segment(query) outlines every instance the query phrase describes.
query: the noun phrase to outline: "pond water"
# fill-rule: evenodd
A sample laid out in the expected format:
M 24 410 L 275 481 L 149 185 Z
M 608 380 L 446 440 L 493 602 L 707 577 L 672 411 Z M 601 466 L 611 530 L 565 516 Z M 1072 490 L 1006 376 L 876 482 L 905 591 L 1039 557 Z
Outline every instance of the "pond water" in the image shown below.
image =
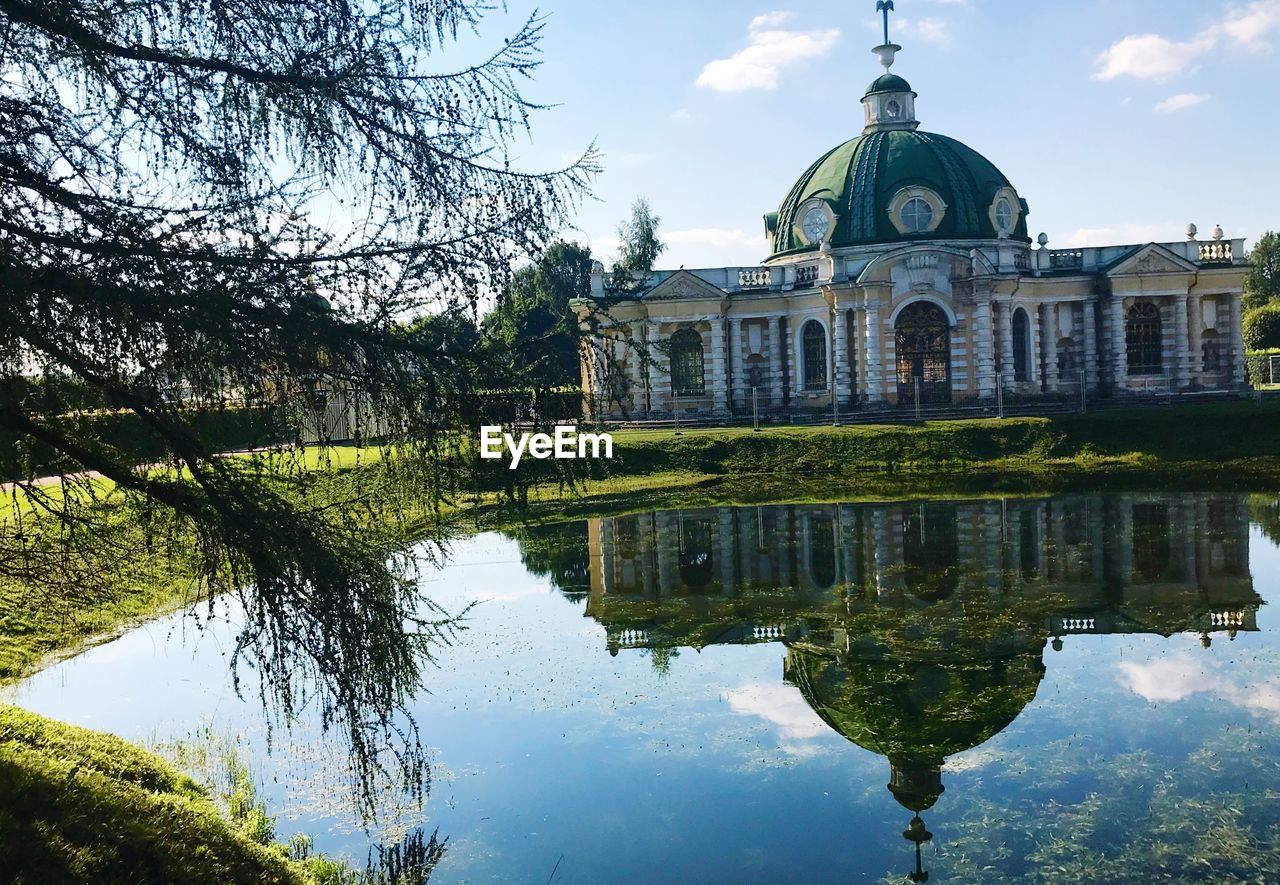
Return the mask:
M 1280 605 L 1280 549 L 1253 520 L 1246 495 L 1155 494 L 1015 500 L 768 506 L 658 512 L 468 539 L 451 545 L 447 563 L 421 578 L 428 596 L 454 611 L 479 601 L 453 645 L 439 649 L 425 688 L 408 705 L 430 750 L 434 782 L 421 809 L 387 791 L 380 826 L 425 826 L 450 840 L 433 882 L 920 881 L 1035 879 L 1266 878 L 1280 866 Z M 205 727 L 236 742 L 260 775 L 281 834 L 310 832 L 318 849 L 363 859 L 377 836 L 358 826 L 337 740 L 306 716 L 269 740 L 257 697 L 237 698 L 226 666 L 238 615 L 229 604 L 202 630 L 189 614 L 158 621 L 37 675 L 17 688 L 15 702 L 45 715 L 141 741 L 169 741 Z

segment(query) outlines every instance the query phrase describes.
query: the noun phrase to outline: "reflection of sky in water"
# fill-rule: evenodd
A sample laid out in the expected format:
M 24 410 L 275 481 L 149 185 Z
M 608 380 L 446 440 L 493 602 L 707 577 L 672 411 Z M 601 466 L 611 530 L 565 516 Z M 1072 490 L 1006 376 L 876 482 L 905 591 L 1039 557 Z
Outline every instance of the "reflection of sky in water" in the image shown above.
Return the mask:
M 455 545 L 449 566 L 424 578 L 427 593 L 450 610 L 481 600 L 453 647 L 441 651 L 428 687 L 411 705 L 438 767 L 426 808 L 404 812 L 400 822 L 438 827 L 451 846 L 437 881 L 546 881 L 556 867 L 555 882 L 873 880 L 909 869 L 909 846 L 899 837 L 910 816 L 887 790 L 887 759 L 847 741 L 819 718 L 796 686 L 782 681 L 786 646 L 773 643 L 680 647 L 663 665 L 649 649 L 625 648 L 611 656 L 603 623 L 521 565 L 521 546 L 502 536 L 486 535 Z M 1187 763 L 1210 747 L 1272 752 L 1280 739 L 1280 668 L 1275 667 L 1279 610 L 1272 603 L 1257 612 L 1258 633 L 1222 634 L 1205 650 L 1195 634 L 1067 636 L 1062 652 L 1044 651 L 1047 671 L 1028 707 L 1003 731 L 946 761 L 944 794 L 925 816 L 935 839 L 924 851 L 935 877 L 989 878 L 1031 871 L 1044 862 L 1021 831 L 1044 809 L 1077 809 L 1093 795 L 1120 808 L 1132 769 L 1148 781 L 1199 777 Z M 225 668 L 233 631 L 224 623 L 201 629 L 193 618 L 162 620 L 38 675 L 18 688 L 16 702 L 46 715 L 139 740 L 170 740 L 207 723 L 253 752 L 274 808 L 282 812 L 281 833 L 310 832 L 321 850 L 345 851 L 362 860 L 368 843 L 344 805 L 339 749 L 304 720 L 292 733 L 277 731 L 270 756 L 250 673 L 243 676 L 247 701 L 236 699 Z M 1255 591 L 1275 603 L 1280 552 L 1255 529 L 1248 548 Z M 1247 785 L 1250 791 L 1280 790 L 1278 779 Z M 1049 827 L 1030 836 L 1035 844 L 1061 834 Z M 1202 785 L 1186 780 L 1179 787 L 1196 796 Z M 1103 834 L 1122 846 L 1124 833 Z

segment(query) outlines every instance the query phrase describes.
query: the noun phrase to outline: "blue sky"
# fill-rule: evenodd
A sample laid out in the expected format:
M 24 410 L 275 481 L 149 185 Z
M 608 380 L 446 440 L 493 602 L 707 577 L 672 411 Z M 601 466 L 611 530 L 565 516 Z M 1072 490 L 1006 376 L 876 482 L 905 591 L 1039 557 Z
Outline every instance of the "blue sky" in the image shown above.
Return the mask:
M 983 153 L 1000 167 L 1031 206 L 1030 226 L 1057 246 L 1181 239 L 1189 221 L 1206 233 L 1220 222 L 1229 236 L 1250 237 L 1280 226 L 1280 0 L 1245 2 L 1166 0 L 1023 2 L 988 0 L 898 0 L 892 38 L 905 47 L 894 69 L 916 88 L 922 129 L 954 136 Z M 547 17 L 544 65 L 526 91 L 531 98 L 559 105 L 534 120 L 533 137 L 517 146 L 520 166 L 554 166 L 595 140 L 607 167 L 570 236 L 590 241 L 601 257 L 611 257 L 617 224 L 636 195 L 644 194 L 661 217 L 669 248 L 661 265 L 698 267 L 757 263 L 766 254 L 762 220 L 814 158 L 861 131 L 863 91 L 881 69 L 869 49 L 880 41 L 879 20 L 869 0 L 800 2 L 543 0 L 539 7 Z M 535 4 L 512 0 L 508 19 L 496 14 L 482 25 L 482 40 L 497 39 Z

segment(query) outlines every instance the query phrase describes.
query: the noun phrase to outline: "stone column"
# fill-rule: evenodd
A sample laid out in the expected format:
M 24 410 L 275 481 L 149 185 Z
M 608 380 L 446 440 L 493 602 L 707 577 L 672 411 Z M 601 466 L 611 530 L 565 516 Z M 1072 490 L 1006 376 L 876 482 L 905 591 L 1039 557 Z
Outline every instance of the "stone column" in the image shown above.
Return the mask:
M 712 414 L 718 417 L 726 417 L 731 413 L 732 393 L 727 373 L 727 366 L 725 332 L 725 320 L 720 317 L 712 317 L 710 321 L 711 351 L 711 371 L 707 386 L 712 402 Z
M 652 322 L 647 325 L 649 355 L 655 364 L 649 369 L 650 390 L 649 409 L 650 413 L 668 413 L 673 411 L 672 392 L 669 357 L 663 353 L 659 347 L 661 335 L 659 323 Z
M 874 406 L 884 403 L 883 367 L 883 357 L 880 339 L 880 307 L 878 302 L 869 300 L 867 304 L 865 325 L 864 348 L 866 355 L 866 391 L 868 404 Z
M 835 394 L 842 408 L 851 396 L 850 384 L 847 309 L 841 306 L 841 300 L 838 293 L 835 297 L 835 310 L 832 316 L 833 330 L 833 373 Z
M 1201 296 L 1197 295 L 1189 295 L 1187 302 L 1188 344 L 1189 351 L 1188 358 L 1187 380 L 1188 384 L 1193 386 L 1198 385 L 1203 371 L 1203 343 L 1202 336 L 1204 327 L 1202 301 Z
M 731 379 L 732 389 L 730 397 L 730 410 L 735 411 L 745 404 L 749 405 L 750 392 L 747 386 L 747 374 L 744 354 L 742 319 L 732 317 L 729 321 L 729 361 L 728 372 Z
M 998 312 L 1000 348 L 1000 372 L 1002 373 L 1004 386 L 1007 391 L 1013 391 L 1016 387 L 1016 378 L 1013 342 L 1012 319 L 1013 308 L 1011 303 L 993 303 Z
M 775 409 L 780 409 L 783 405 L 784 394 L 783 389 L 784 367 L 782 349 L 782 337 L 781 326 L 783 318 L 779 315 L 767 319 L 769 342 L 769 352 L 771 405 Z
M 1057 354 L 1058 330 L 1058 303 L 1051 303 L 1041 306 L 1042 322 L 1042 339 L 1043 361 L 1045 375 L 1044 380 L 1044 388 L 1048 393 L 1058 392 L 1059 372 Z
M 1187 387 L 1190 364 L 1188 318 L 1188 294 L 1180 293 L 1173 297 L 1173 333 L 1175 338 L 1173 352 L 1172 382 L 1175 390 L 1180 390 Z
M 590 348 L 591 374 L 591 388 L 590 392 L 591 414 L 595 420 L 600 420 L 604 417 L 607 406 L 605 391 L 605 365 L 604 348 L 611 346 L 611 339 L 603 332 L 592 344 Z
M 647 338 L 647 323 L 644 319 L 633 323 L 630 331 L 629 380 L 633 415 L 640 416 L 646 415 L 648 410 L 647 395 L 647 370 L 643 345 Z
M 1083 346 L 1083 353 L 1086 390 L 1094 390 L 1100 383 L 1098 374 L 1099 362 L 1098 344 L 1096 331 L 1096 306 L 1094 300 L 1088 299 L 1082 303 Z
M 1123 298 L 1113 295 L 1108 306 L 1111 367 L 1112 382 L 1117 390 L 1124 390 L 1128 377 L 1127 350 L 1125 330 Z
M 1034 305 L 1028 313 L 1028 322 L 1031 340 L 1028 350 L 1028 381 L 1033 382 L 1038 386 L 1042 386 L 1044 378 L 1041 341 L 1042 337 L 1041 309 Z
M 1244 387 L 1247 379 L 1246 373 L 1245 356 L 1242 328 L 1242 309 L 1240 293 L 1231 293 L 1230 298 L 1230 341 L 1231 373 L 1230 380 L 1233 385 Z
M 980 399 L 989 400 L 995 397 L 996 387 L 995 356 L 995 345 L 993 331 L 992 314 L 993 304 L 989 300 L 978 303 L 975 307 L 975 320 L 974 353 L 972 361 L 976 368 L 977 393 Z

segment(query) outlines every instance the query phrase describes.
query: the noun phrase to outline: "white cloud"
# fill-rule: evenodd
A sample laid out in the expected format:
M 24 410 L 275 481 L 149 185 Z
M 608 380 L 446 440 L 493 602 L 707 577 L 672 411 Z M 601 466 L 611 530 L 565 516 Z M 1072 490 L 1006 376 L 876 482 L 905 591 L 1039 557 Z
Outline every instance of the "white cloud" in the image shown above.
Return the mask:
M 818 749 L 809 743 L 829 732 L 829 728 L 804 700 L 798 689 L 785 684 L 773 683 L 750 683 L 727 692 L 726 698 L 732 711 L 737 714 L 761 718 L 777 728 L 780 748 L 794 755 L 810 755 Z
M 662 237 L 666 243 L 677 245 L 703 245 L 713 247 L 726 247 L 743 245 L 758 246 L 765 240 L 763 232 L 750 232 L 737 228 L 695 228 L 668 232 Z
M 678 122 L 685 122 L 691 120 L 693 117 L 693 113 L 687 108 L 680 108 L 670 113 L 670 120 Z
M 1155 107 L 1155 111 L 1163 113 L 1171 113 L 1190 108 L 1210 100 L 1209 95 L 1194 93 L 1182 93 L 1168 98 L 1160 102 Z
M 787 11 L 774 11 L 754 17 L 747 28 L 753 32 L 778 27 L 794 18 L 794 13 Z
M 1280 27 L 1280 0 L 1256 0 L 1244 6 L 1229 9 L 1221 21 L 1187 41 L 1175 41 L 1157 34 L 1130 35 L 1112 45 L 1096 59 L 1095 80 L 1110 80 L 1125 76 L 1157 82 L 1166 82 L 1180 74 L 1195 70 L 1198 61 L 1225 41 L 1255 52 L 1269 48 L 1267 37 Z
M 1175 42 L 1155 34 L 1128 36 L 1112 46 L 1097 59 L 1099 69 L 1094 78 L 1101 80 L 1109 80 L 1124 76 L 1159 82 L 1166 82 L 1191 67 L 1195 61 L 1214 47 L 1214 40 L 1207 36 L 1186 42 Z
M 1218 660 L 1196 652 L 1142 664 L 1122 663 L 1119 667 L 1119 682 L 1151 703 L 1170 703 L 1185 700 L 1197 694 L 1212 693 L 1225 702 L 1258 716 L 1280 722 L 1280 678 L 1274 676 L 1255 683 L 1243 683 L 1227 676 Z
M 696 81 L 698 86 L 721 92 L 733 93 L 760 89 L 771 90 L 776 89 L 782 69 L 795 64 L 825 57 L 841 38 L 841 31 L 837 29 L 802 31 L 780 29 L 780 25 L 789 19 L 790 14 L 774 12 L 755 17 L 749 25 L 747 46 L 728 58 L 710 61 L 703 69 Z
M 1137 244 L 1145 244 L 1151 242 L 1176 242 L 1185 238 L 1186 223 L 1165 222 L 1152 224 L 1127 224 L 1110 227 L 1078 229 L 1067 238 L 1064 248 L 1081 248 L 1091 246 Z
M 1252 51 L 1261 51 L 1270 47 L 1265 38 L 1274 30 L 1280 27 L 1280 0 L 1261 0 L 1230 11 L 1226 19 L 1218 28 L 1229 38 Z

